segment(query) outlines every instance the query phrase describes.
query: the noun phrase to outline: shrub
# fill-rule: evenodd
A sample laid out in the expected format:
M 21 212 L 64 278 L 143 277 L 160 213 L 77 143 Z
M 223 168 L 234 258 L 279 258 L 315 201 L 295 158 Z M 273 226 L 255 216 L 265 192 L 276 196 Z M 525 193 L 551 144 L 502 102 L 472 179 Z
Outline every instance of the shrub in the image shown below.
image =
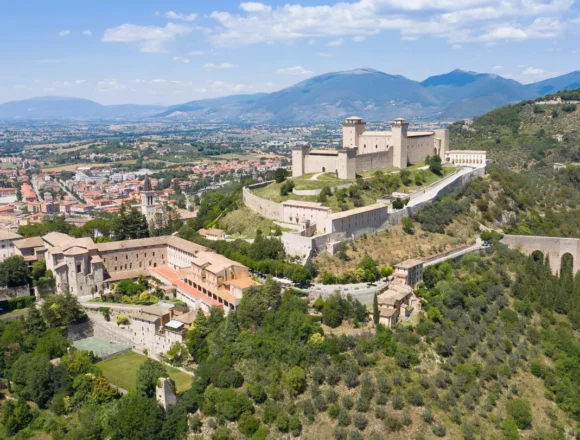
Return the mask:
M 432 413 L 430 409 L 427 408 L 423 410 L 422 416 L 423 420 L 427 423 L 431 424 L 433 421 L 433 417 Z
M 284 381 L 288 390 L 293 396 L 297 396 L 303 392 L 306 385 L 306 375 L 303 369 L 298 366 L 294 366 L 286 373 L 284 377 Z
M 507 417 L 501 424 L 502 436 L 503 440 L 519 440 L 520 437 L 516 423 L 512 417 Z
M 393 409 L 397 410 L 401 410 L 404 408 L 405 404 L 405 402 L 403 396 L 399 394 L 395 394 L 392 399 L 392 403 Z
M 343 408 L 341 408 L 339 412 L 338 419 L 338 424 L 345 427 L 351 424 L 351 420 L 350 416 L 347 410 Z
M 507 411 L 508 415 L 512 417 L 515 423 L 519 429 L 526 429 L 530 427 L 532 423 L 532 416 L 531 407 L 529 402 L 523 399 L 513 399 L 508 402 L 507 407 Z
M 412 235 L 415 231 L 412 219 L 409 217 L 403 217 L 402 222 L 403 229 L 405 233 Z
M 127 325 L 131 322 L 129 322 L 129 318 L 126 315 L 120 314 L 119 313 L 116 317 L 116 322 L 118 326 L 123 325 Z
M 344 395 L 341 399 L 342 406 L 348 410 L 352 409 L 353 405 L 353 401 L 351 397 L 347 395 L 345 397 Z
M 244 413 L 240 418 L 238 422 L 238 429 L 241 433 L 247 437 L 251 437 L 259 428 L 260 424 L 258 419 L 254 416 L 248 413 Z
M 385 423 L 386 426 L 389 432 L 396 432 L 402 429 L 403 425 L 401 421 L 398 417 L 394 416 L 387 416 Z
M 229 440 L 232 438 L 230 429 L 224 426 L 221 426 L 216 429 L 212 435 L 212 440 Z
M 258 384 L 253 384 L 249 386 L 249 394 L 252 399 L 257 403 L 261 403 L 265 402 L 267 398 L 267 394 L 262 385 Z
M 364 431 L 368 423 L 368 422 L 367 418 L 362 414 L 358 413 L 354 416 L 353 420 L 354 424 L 359 430 Z
M 336 440 L 345 440 L 347 439 L 347 435 L 345 429 L 338 426 L 336 426 L 333 431 L 333 436 L 335 439 Z
M 340 408 L 335 404 L 331 404 L 328 408 L 328 414 L 332 419 L 336 419 L 338 417 L 340 410 Z
M 302 430 L 302 424 L 298 415 L 296 414 L 295 414 L 290 417 L 289 422 L 289 428 L 292 435 L 296 437 L 299 436 Z
M 380 392 L 376 395 L 375 399 L 375 403 L 378 405 L 384 405 L 386 404 L 388 400 L 388 396 L 384 393 Z
M 277 429 L 281 432 L 288 432 L 289 428 L 289 418 L 288 414 L 287 414 L 283 412 L 283 413 L 278 414 L 276 421 L 276 425 Z
M 383 420 L 386 418 L 387 414 L 385 408 L 381 407 L 376 407 L 375 410 L 375 415 L 377 419 Z
M 433 425 L 432 430 L 433 434 L 439 437 L 445 437 L 446 433 L 446 430 L 445 425 L 441 424 L 435 424 L 437 425 Z
M 364 438 L 360 431 L 354 430 L 350 431 L 349 440 L 363 440 Z
M 407 399 L 410 404 L 416 406 L 423 406 L 423 397 L 420 391 L 418 390 L 410 390 L 407 394 Z

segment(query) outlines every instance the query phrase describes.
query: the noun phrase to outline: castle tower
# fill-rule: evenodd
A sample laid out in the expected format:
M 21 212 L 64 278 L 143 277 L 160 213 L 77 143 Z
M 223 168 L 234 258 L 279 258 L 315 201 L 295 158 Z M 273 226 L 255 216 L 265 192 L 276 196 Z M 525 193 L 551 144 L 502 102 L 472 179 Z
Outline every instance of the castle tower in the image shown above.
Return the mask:
M 297 145 L 292 147 L 292 177 L 297 177 L 302 176 L 305 172 L 305 159 L 309 152 L 311 148 L 307 145 Z
M 409 123 L 408 123 L 402 118 L 398 118 L 391 124 L 392 130 L 393 154 L 393 166 L 402 169 L 406 168 L 408 160 L 407 149 L 407 135 Z
M 362 118 L 355 116 L 353 116 L 346 119 L 345 120 L 342 125 L 343 129 L 343 148 L 358 148 L 359 140 L 359 136 L 363 134 L 365 130 L 366 122 L 363 122 Z
M 436 129 L 435 132 L 435 136 L 439 143 L 439 147 L 437 152 L 441 159 L 445 161 L 445 154 L 449 149 L 449 129 Z

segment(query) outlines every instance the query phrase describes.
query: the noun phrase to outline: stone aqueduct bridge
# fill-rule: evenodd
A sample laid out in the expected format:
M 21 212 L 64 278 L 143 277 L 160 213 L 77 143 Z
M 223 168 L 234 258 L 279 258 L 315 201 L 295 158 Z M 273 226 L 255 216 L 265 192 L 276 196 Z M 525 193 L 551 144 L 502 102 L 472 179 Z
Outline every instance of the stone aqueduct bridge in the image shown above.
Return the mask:
M 550 265 L 554 273 L 557 274 L 560 272 L 562 257 L 568 253 L 573 257 L 573 269 L 574 273 L 580 270 L 580 239 L 570 238 L 565 238 L 538 236 L 505 235 L 501 242 L 505 244 L 512 249 L 516 249 L 527 255 L 530 255 L 537 251 L 541 252 L 545 257 L 549 256 Z

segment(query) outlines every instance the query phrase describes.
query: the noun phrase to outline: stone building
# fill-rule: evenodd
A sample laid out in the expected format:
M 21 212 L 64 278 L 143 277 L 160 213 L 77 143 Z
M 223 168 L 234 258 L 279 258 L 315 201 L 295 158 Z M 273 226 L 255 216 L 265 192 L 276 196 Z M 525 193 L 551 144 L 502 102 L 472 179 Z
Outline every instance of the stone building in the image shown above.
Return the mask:
M 424 161 L 427 156 L 440 156 L 443 160 L 449 145 L 449 134 L 447 128 L 433 131 L 417 132 L 408 131 L 409 124 L 402 118 L 395 119 L 391 126 L 393 130 L 389 132 L 371 131 L 366 131 L 366 123 L 359 117 L 354 116 L 346 119 L 342 124 L 343 132 L 343 148 L 339 150 L 312 150 L 307 146 L 297 146 L 292 149 L 292 174 L 294 178 L 305 174 L 323 172 L 335 173 L 341 179 L 354 179 L 356 175 L 367 171 L 389 167 L 404 168 L 413 163 Z
M 484 150 L 450 150 L 445 153 L 444 162 L 450 164 L 457 166 L 467 166 L 476 168 L 483 167 L 487 166 L 487 152 Z
M 31 241 L 24 249 L 31 262 L 35 256 L 42 255 L 46 261 L 47 268 L 53 272 L 56 280 L 57 293 L 69 292 L 77 296 L 86 296 L 110 289 L 119 281 L 129 279 L 136 279 L 140 276 L 154 277 L 176 291 L 176 298 L 183 300 L 191 307 L 207 310 L 213 306 L 223 307 L 225 311 L 235 310 L 247 288 L 257 284 L 251 277 L 247 267 L 224 257 L 204 247 L 175 236 L 164 236 L 104 243 L 95 243 L 89 238 L 74 238 L 62 233 L 53 232 L 41 237 L 42 250 L 38 249 L 38 240 Z
M 420 309 L 420 300 L 414 295 L 413 290 L 423 280 L 423 262 L 420 260 L 408 259 L 394 266 L 393 281 L 384 292 L 377 296 L 379 308 L 379 322 L 387 327 L 391 327 L 395 325 L 400 317 L 406 317 L 414 310 Z
M 11 256 L 15 254 L 14 242 L 22 238 L 22 236 L 5 230 L 0 230 L 0 262 Z

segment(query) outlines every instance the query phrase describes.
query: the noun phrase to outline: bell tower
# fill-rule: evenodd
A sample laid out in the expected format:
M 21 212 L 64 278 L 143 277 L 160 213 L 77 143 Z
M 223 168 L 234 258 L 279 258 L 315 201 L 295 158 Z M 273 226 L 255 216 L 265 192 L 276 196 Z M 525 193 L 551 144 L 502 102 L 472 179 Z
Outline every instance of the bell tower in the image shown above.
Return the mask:
M 156 195 L 152 188 L 150 180 L 147 174 L 144 181 L 143 189 L 141 192 L 141 209 L 142 213 L 146 216 L 149 221 L 154 217 L 157 209 L 156 199 Z

